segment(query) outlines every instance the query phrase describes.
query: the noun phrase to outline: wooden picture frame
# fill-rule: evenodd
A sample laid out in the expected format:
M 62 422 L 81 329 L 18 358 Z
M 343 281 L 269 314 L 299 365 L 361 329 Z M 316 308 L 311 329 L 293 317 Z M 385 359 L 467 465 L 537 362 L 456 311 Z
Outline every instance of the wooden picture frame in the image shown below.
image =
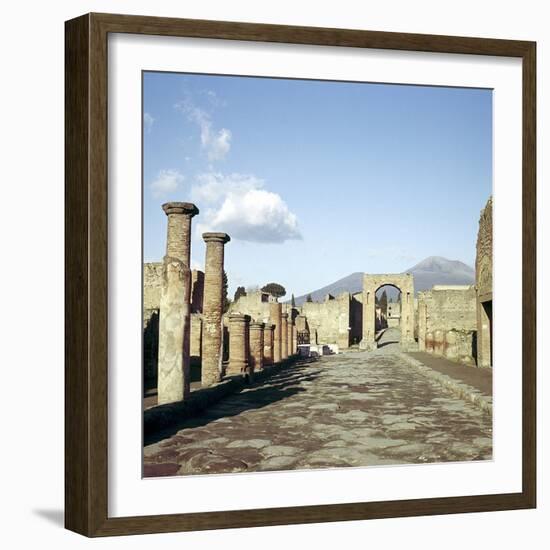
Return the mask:
M 65 477 L 65 527 L 87 536 L 102 536 L 368 519 L 530 508 L 536 507 L 536 84 L 536 46 L 535 42 L 259 24 L 102 14 L 88 14 L 66 22 L 66 99 L 65 223 L 66 251 Z M 109 33 L 120 33 L 333 46 L 513 57 L 521 59 L 523 75 L 522 195 L 523 233 L 523 357 L 522 372 L 523 390 L 522 491 L 518 493 L 373 502 L 132 517 L 108 517 L 108 425 L 107 402 L 108 259 L 107 112 L 107 38 Z

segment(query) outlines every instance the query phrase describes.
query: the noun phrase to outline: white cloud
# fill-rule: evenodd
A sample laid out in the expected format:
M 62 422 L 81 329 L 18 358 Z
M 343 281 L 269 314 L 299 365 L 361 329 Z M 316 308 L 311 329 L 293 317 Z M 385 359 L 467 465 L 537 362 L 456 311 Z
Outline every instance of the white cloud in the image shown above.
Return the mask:
M 155 119 L 150 113 L 146 112 L 145 111 L 143 118 L 144 129 L 146 133 L 150 132 L 153 125 L 155 121 Z
M 200 131 L 201 146 L 206 152 L 209 161 L 217 161 L 222 160 L 226 157 L 230 150 L 231 146 L 232 133 L 229 129 L 223 128 L 217 130 L 213 127 L 213 123 L 210 114 L 193 103 L 190 98 L 184 100 L 175 104 L 176 109 L 186 115 L 187 119 L 193 122 L 199 127 Z
M 230 194 L 242 194 L 250 190 L 264 188 L 264 181 L 252 175 L 235 173 L 231 174 L 224 174 L 217 172 L 208 172 L 200 174 L 196 177 L 198 184 L 194 185 L 191 191 L 192 197 L 194 201 L 211 204 L 220 203 Z
M 290 210 L 279 194 L 266 190 L 262 180 L 252 175 L 235 174 L 225 175 L 218 173 L 208 173 L 198 176 L 198 184 L 192 188 L 192 199 L 200 204 L 205 203 L 209 206 L 204 213 L 203 220 L 199 225 L 199 231 L 225 231 L 234 239 L 252 242 L 271 243 L 281 243 L 287 240 L 301 239 L 297 218 Z
M 150 183 L 150 187 L 152 194 L 155 198 L 160 198 L 177 191 L 184 178 L 182 174 L 176 170 L 167 169 L 169 170 L 160 170 L 155 180 Z

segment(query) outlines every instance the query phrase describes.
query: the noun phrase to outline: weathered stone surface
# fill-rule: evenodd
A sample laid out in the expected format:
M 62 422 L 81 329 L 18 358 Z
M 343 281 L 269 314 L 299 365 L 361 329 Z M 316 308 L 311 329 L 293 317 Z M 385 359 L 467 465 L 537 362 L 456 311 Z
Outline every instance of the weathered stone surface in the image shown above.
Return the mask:
M 281 320 L 282 312 L 282 304 L 276 302 L 272 302 L 269 304 L 270 316 L 270 323 L 274 325 L 273 340 L 274 344 L 273 355 L 273 362 L 278 364 L 281 360 L 282 354 L 282 318 Z
M 203 238 L 206 244 L 205 274 L 204 280 L 202 348 L 201 373 L 201 382 L 203 386 L 213 385 L 221 379 L 222 371 L 223 325 L 222 321 L 223 311 L 223 282 L 224 260 L 224 245 L 231 240 L 228 234 L 222 233 L 204 233 Z
M 191 219 L 199 212 L 195 205 L 190 203 L 170 202 L 162 206 L 168 218 L 167 229 L 166 255 L 164 259 L 162 288 L 160 300 L 160 309 L 158 355 L 158 403 L 163 404 L 183 400 L 189 393 L 190 388 L 189 369 L 190 343 L 190 296 L 191 290 L 190 253 Z
M 281 314 L 281 360 L 285 360 L 288 359 L 288 315 L 286 312 Z
M 258 322 L 254 322 L 249 325 L 249 367 L 250 373 L 261 370 L 263 366 L 264 338 L 264 323 Z
M 403 350 L 414 350 L 417 346 L 414 339 L 415 318 L 414 303 L 414 282 L 412 274 L 384 274 L 374 275 L 365 273 L 363 280 L 362 307 L 363 315 L 362 321 L 363 325 L 363 333 L 360 348 L 367 350 L 376 350 L 375 296 L 378 289 L 386 285 L 393 285 L 401 291 L 401 305 L 400 320 L 401 346 Z
M 179 473 L 189 474 L 384 465 L 490 459 L 492 455 L 492 418 L 471 403 L 444 391 L 439 383 L 405 361 L 397 343 L 391 344 L 372 352 L 359 352 L 324 357 L 319 361 L 298 362 L 292 367 L 282 369 L 261 384 L 250 386 L 216 404 L 200 417 L 190 419 L 172 436 L 146 447 L 144 456 L 145 464 L 179 463 Z M 357 395 L 370 396 L 369 400 L 356 399 Z M 354 399 L 345 399 L 351 393 L 356 395 Z M 386 338 L 395 340 L 391 333 Z
M 491 196 L 480 216 L 476 252 L 476 276 L 477 298 L 477 364 L 482 367 L 492 367 L 492 317 L 493 255 L 493 202 Z
M 249 327 L 250 317 L 243 314 L 231 314 L 229 318 L 230 349 L 229 364 L 227 370 L 227 375 L 244 374 L 249 373 Z

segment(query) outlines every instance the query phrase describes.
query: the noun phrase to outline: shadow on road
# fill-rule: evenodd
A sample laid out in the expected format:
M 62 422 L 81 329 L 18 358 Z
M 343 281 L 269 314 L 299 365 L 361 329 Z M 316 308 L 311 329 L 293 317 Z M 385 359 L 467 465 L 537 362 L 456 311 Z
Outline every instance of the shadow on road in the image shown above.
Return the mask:
M 161 441 L 170 437 L 183 429 L 201 427 L 221 418 L 226 418 L 238 415 L 245 411 L 260 409 L 275 402 L 279 401 L 306 390 L 298 384 L 314 380 L 319 376 L 320 369 L 312 372 L 309 364 L 316 361 L 308 360 L 280 371 L 264 381 L 249 386 L 238 392 L 223 399 L 214 405 L 208 410 L 195 417 L 186 419 L 158 432 L 145 435 L 144 440 L 145 446 Z

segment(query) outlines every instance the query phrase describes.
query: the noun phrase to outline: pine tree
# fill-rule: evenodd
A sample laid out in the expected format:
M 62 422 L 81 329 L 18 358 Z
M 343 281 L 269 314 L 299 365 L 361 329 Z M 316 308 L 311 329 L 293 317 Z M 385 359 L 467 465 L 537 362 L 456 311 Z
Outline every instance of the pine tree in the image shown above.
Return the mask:
M 385 316 L 387 313 L 387 308 L 388 300 L 386 290 L 384 290 L 379 301 L 380 309 L 381 307 L 381 311 Z
M 291 305 L 293 308 L 296 307 L 295 298 L 294 294 L 292 294 L 291 297 Z
M 223 313 L 227 312 L 231 303 L 230 299 L 228 297 L 228 279 L 226 271 L 224 269 L 223 274 L 222 282 L 223 296 Z
M 235 303 L 241 296 L 246 296 L 246 294 L 247 294 L 244 286 L 238 286 L 234 294 L 234 299 Z
M 306 302 L 310 303 L 314 301 L 313 300 L 311 294 L 308 294 L 306 298 Z

